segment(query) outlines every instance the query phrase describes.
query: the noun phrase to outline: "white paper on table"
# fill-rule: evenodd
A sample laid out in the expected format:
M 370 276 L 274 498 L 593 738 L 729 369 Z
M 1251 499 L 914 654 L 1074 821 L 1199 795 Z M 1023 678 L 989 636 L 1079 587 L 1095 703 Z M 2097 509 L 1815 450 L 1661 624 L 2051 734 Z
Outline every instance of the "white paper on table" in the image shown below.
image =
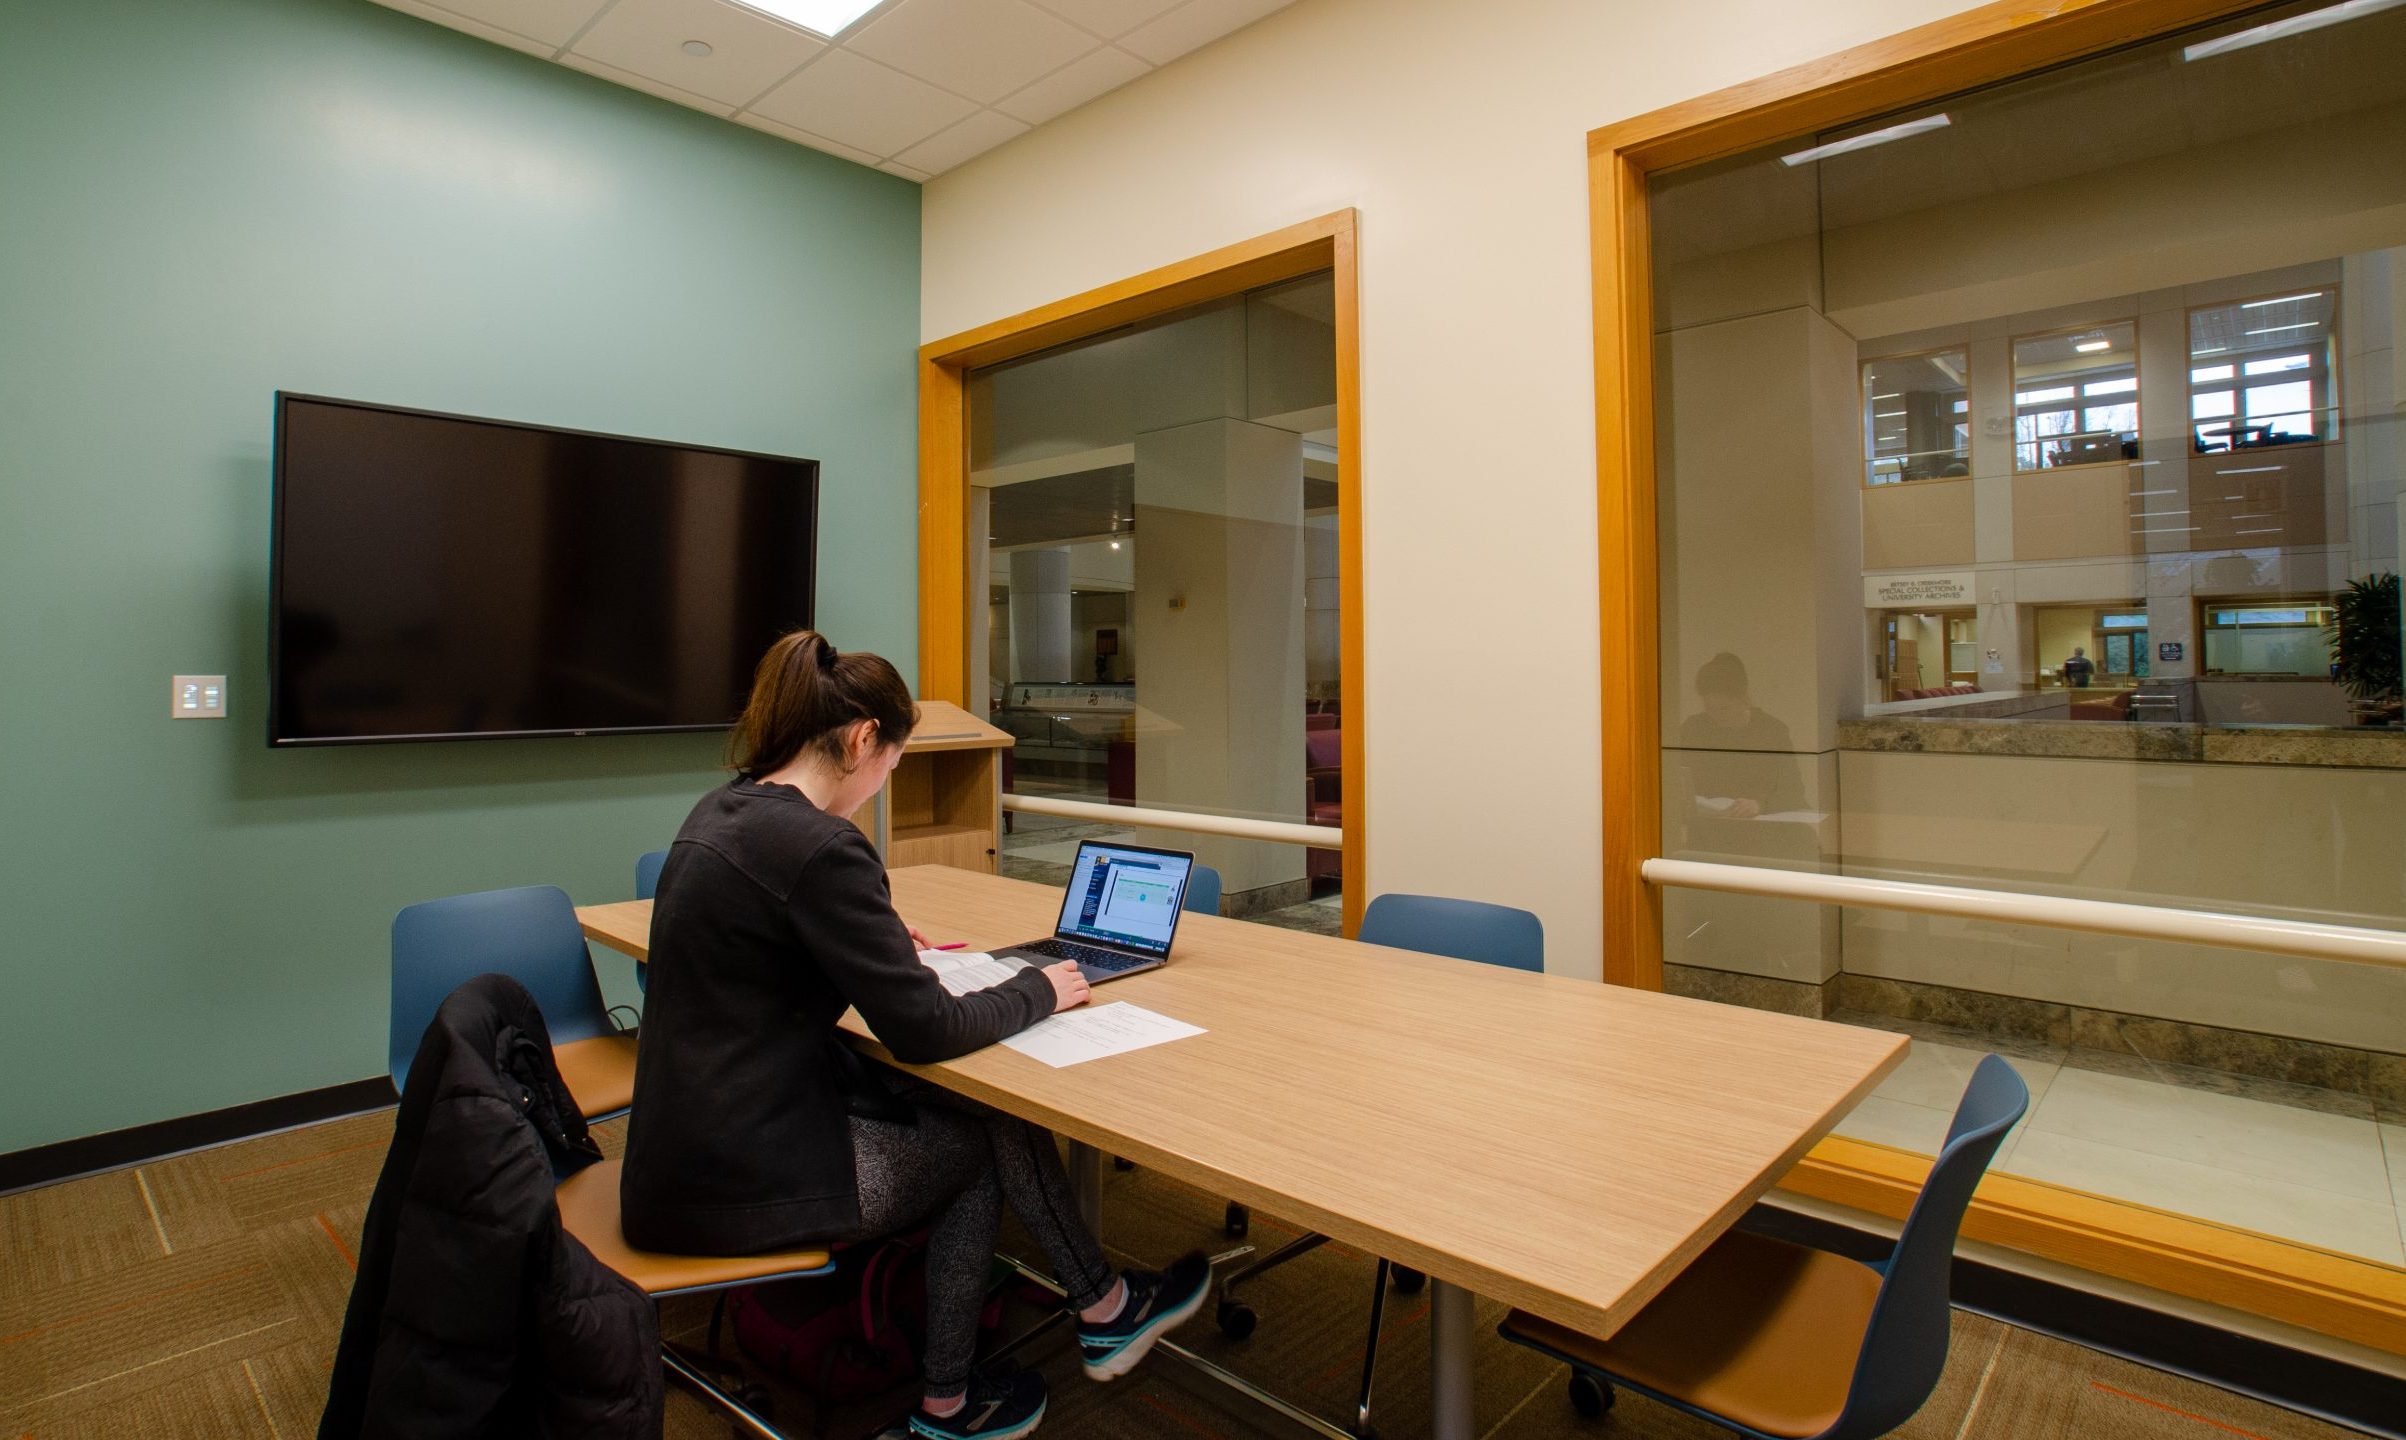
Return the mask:
M 1056 1069 L 1205 1033 L 1204 1029 L 1125 1002 L 1114 1003 L 1057 1014 L 1001 1042 Z
M 961 996 L 1002 983 L 1027 966 L 1027 962 L 1016 957 L 999 958 L 984 952 L 967 952 L 924 950 L 919 952 L 920 962 L 934 973 L 947 991 L 954 996 Z

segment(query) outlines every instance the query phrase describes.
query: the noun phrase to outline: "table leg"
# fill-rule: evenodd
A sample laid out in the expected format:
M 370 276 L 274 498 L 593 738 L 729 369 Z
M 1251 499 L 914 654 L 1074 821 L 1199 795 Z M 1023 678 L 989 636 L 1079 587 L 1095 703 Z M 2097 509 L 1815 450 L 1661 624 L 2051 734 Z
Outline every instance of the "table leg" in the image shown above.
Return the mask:
M 1431 1276 L 1430 1280 L 1432 1440 L 1473 1440 L 1473 1422 L 1471 1358 L 1474 1298 L 1469 1291 Z
M 1099 1234 L 1100 1195 L 1102 1156 L 1094 1146 L 1072 1140 L 1068 1146 L 1068 1169 L 1080 1216 L 1090 1231 Z

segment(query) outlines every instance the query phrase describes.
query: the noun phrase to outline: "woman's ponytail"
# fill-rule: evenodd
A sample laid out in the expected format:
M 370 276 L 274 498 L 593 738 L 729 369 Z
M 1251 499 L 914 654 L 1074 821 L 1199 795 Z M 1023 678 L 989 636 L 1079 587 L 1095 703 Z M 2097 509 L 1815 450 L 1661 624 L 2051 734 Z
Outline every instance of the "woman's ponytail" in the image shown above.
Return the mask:
M 819 632 L 799 629 L 777 639 L 758 664 L 749 701 L 730 736 L 728 761 L 736 772 L 754 778 L 777 771 L 808 750 L 839 768 L 847 763 L 842 731 L 859 720 L 873 723 L 875 744 L 880 748 L 904 742 L 917 722 L 918 710 L 898 672 L 885 658 L 865 652 L 841 653 Z

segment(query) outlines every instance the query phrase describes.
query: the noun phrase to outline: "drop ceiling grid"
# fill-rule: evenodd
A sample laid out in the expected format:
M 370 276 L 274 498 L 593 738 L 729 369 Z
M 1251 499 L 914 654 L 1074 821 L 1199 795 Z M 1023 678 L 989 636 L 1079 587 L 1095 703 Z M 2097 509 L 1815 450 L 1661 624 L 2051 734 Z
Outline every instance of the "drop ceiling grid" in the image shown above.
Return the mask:
M 884 0 L 831 43 L 728 0 L 378 0 L 385 5 L 767 133 L 917 181 L 925 180 L 1287 5 L 1294 0 Z M 711 47 L 707 56 L 691 56 L 682 47 L 695 39 Z

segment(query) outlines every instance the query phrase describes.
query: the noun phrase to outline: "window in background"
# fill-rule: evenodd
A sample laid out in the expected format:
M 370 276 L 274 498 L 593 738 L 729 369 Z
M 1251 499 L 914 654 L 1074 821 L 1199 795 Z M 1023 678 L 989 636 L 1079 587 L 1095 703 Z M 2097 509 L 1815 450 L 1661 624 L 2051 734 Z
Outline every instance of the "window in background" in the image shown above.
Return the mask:
M 2135 459 L 2140 426 L 2136 323 L 2121 321 L 2082 329 L 2017 339 L 2013 345 L 2015 469 L 2020 471 Z
M 1970 413 L 1967 352 L 1958 349 L 1934 353 L 1873 359 L 1863 366 L 1867 484 L 1875 485 L 1970 475 Z
M 1007 794 L 1342 828 L 1347 794 L 1341 751 L 1351 697 L 1340 695 L 1334 282 L 1324 271 L 970 373 L 970 514 L 986 536 L 978 562 L 987 611 L 971 635 L 972 672 L 985 675 L 984 713 L 1016 739 L 1005 775 Z M 1335 934 L 1341 926 L 1340 852 L 1030 813 L 1012 814 L 998 864 L 1005 876 L 1062 884 L 1082 839 L 1120 839 L 1193 851 L 1221 874 L 1224 914 Z
M 2332 358 L 2338 345 L 2335 289 L 2317 289 L 2193 310 L 2189 313 L 2191 424 L 2195 451 L 2201 454 L 2335 439 L 2337 418 Z
M 2236 675 L 2287 675 L 2327 678 L 2332 657 L 2328 633 L 2335 611 L 2326 597 L 2248 604 L 2206 602 L 2203 606 L 2204 664 L 2207 674 Z

